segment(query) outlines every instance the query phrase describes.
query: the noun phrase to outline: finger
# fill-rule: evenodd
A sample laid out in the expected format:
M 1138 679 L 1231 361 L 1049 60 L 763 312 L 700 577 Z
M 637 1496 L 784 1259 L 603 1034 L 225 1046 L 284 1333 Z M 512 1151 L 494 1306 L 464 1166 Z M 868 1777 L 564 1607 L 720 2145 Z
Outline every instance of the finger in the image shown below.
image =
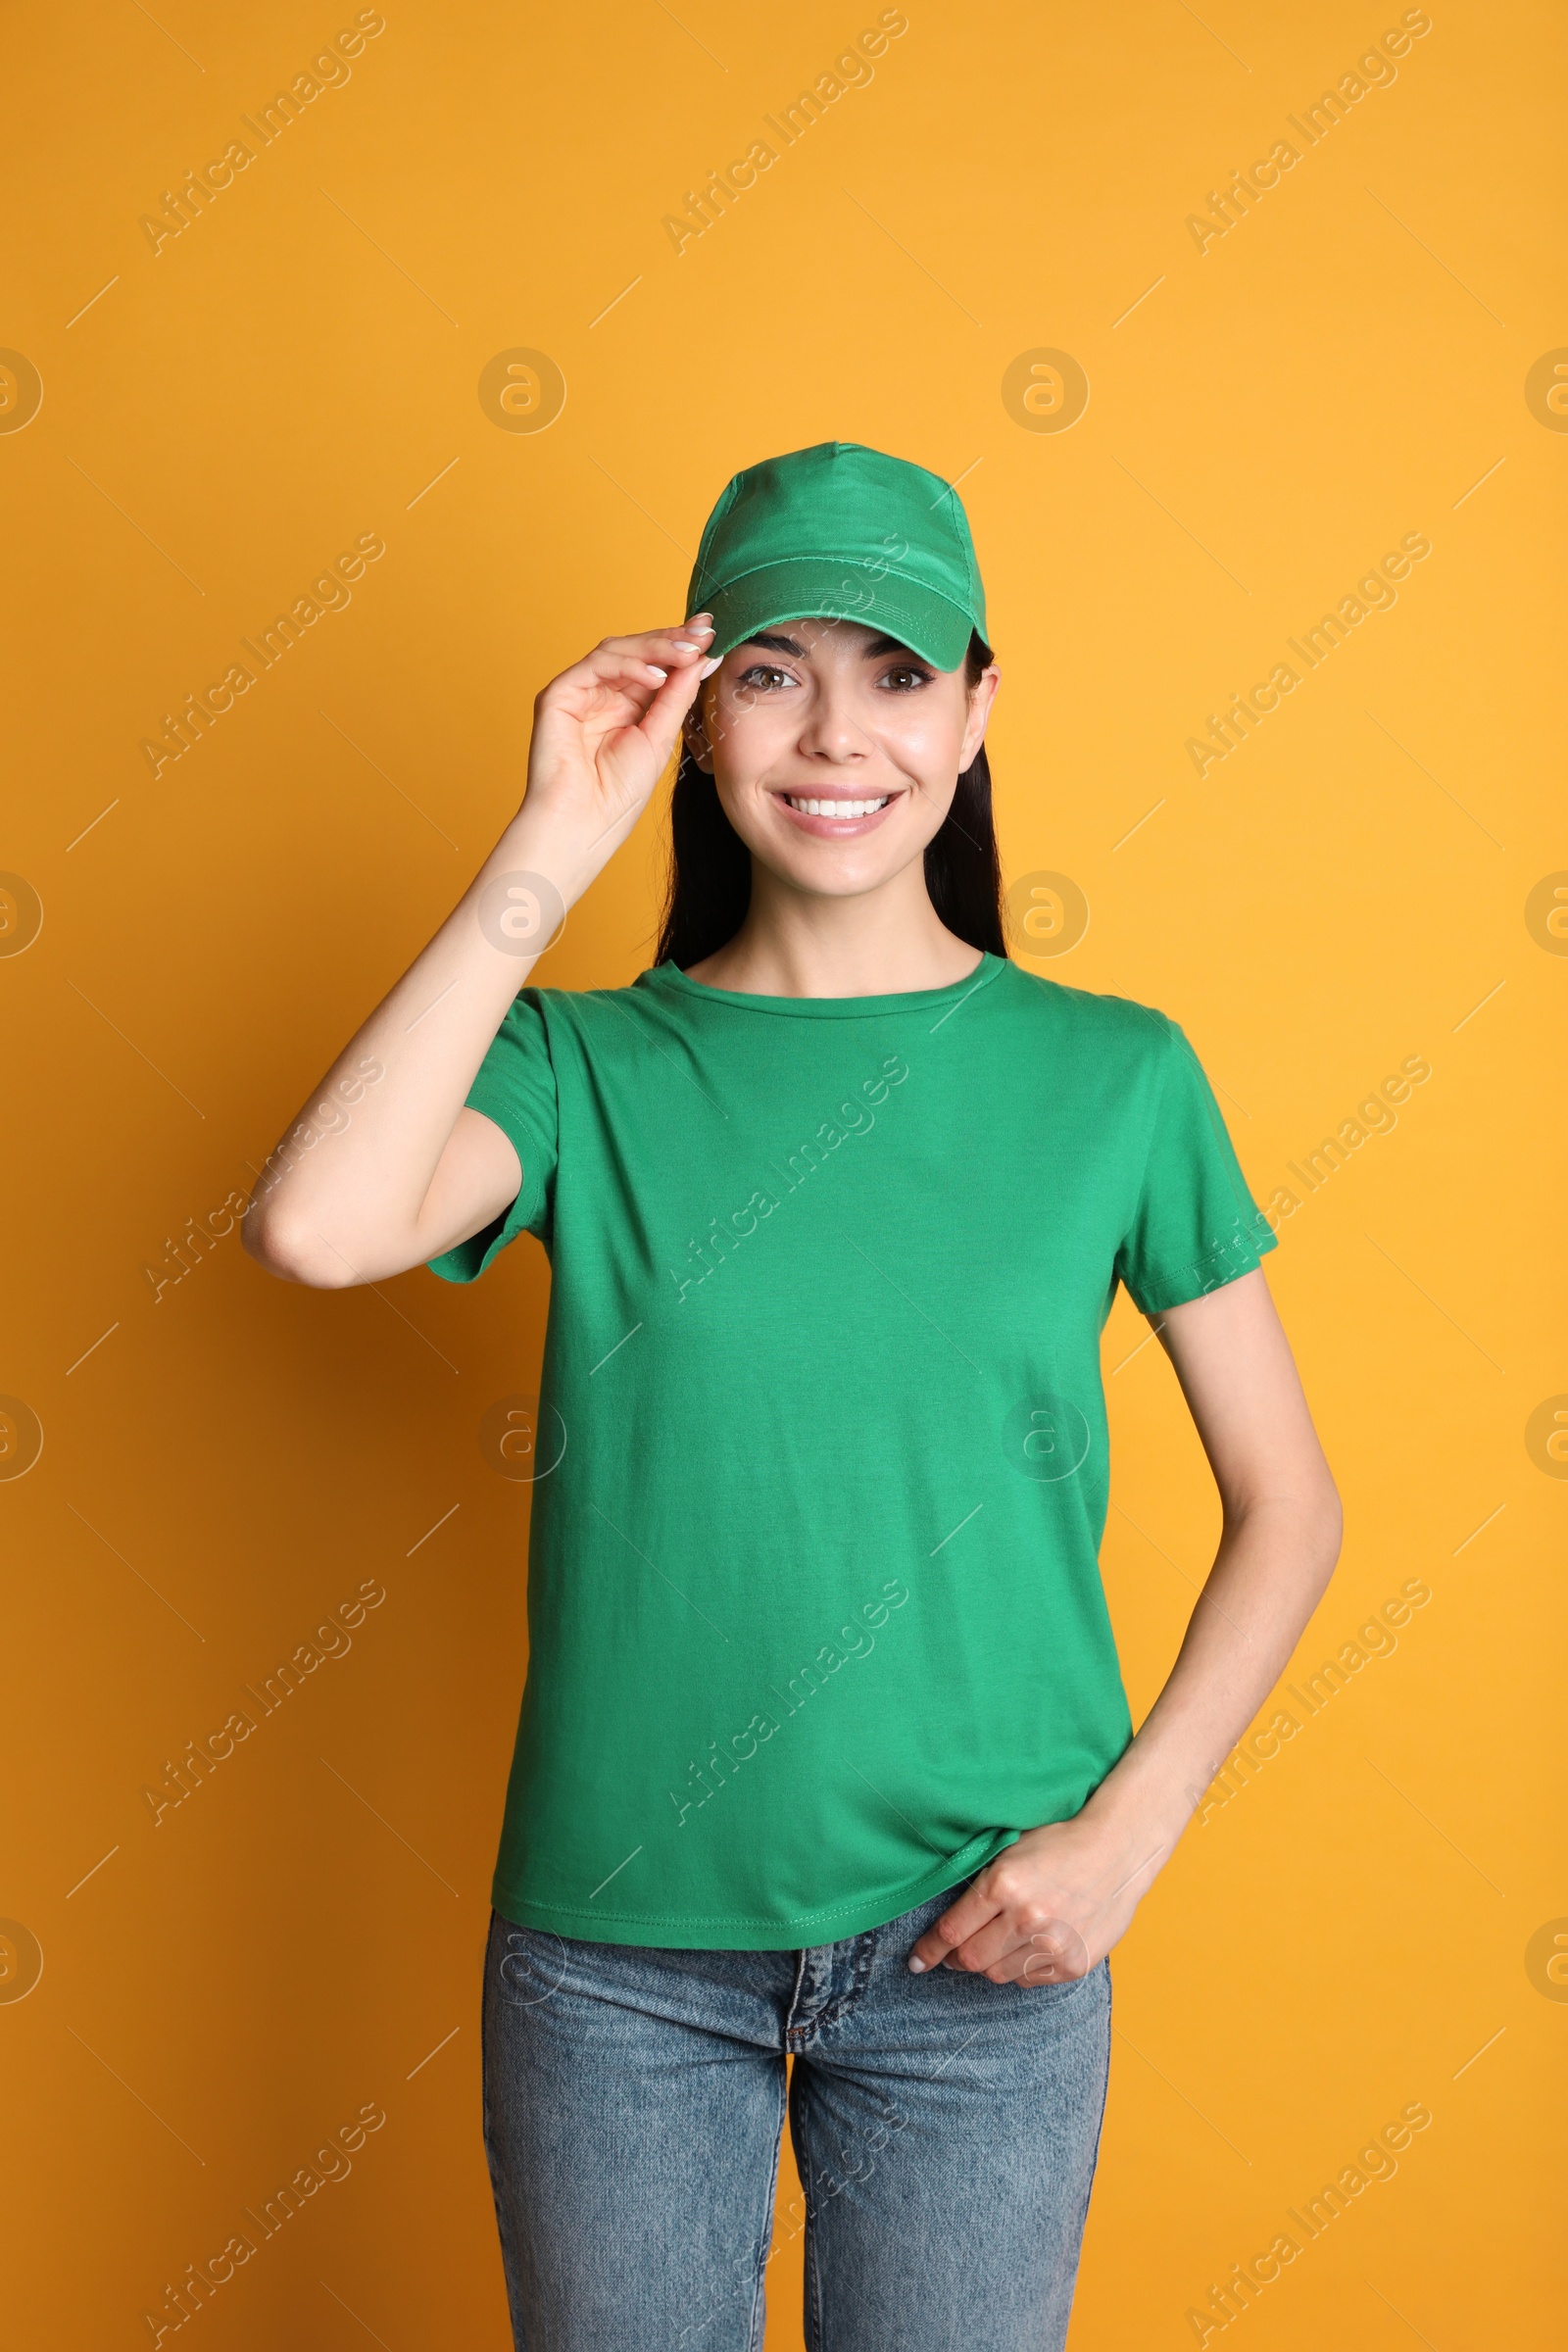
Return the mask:
M 666 667 L 701 662 L 713 635 L 713 625 L 710 619 L 606 640 L 585 659 L 595 664 L 601 657 L 629 659 L 634 662 L 653 662 Z
M 1038 1955 L 1025 1945 L 1016 1947 L 983 1972 L 988 1980 L 997 1984 L 1016 1984 L 1024 1990 L 1061 1982 L 1060 1976 L 1047 1973 L 1040 1964 Z
M 631 716 L 641 717 L 651 693 L 661 690 L 671 676 L 700 679 L 716 666 L 702 651 L 709 638 L 680 637 L 671 632 L 650 632 L 638 638 L 605 642 L 549 683 L 538 698 L 537 709 L 546 713 L 555 709 L 580 717 L 604 707 L 605 696 L 620 697 L 631 706 Z
M 661 771 L 673 751 L 687 712 L 696 699 L 705 675 L 704 666 L 700 663 L 672 670 L 657 688 L 638 723 Z
M 1026 1987 L 1058 1984 L 1078 1980 L 1089 1973 L 1091 1963 L 1088 1947 L 1070 1923 L 1057 1920 L 1030 1936 L 985 1969 L 985 1974 L 995 1983 L 1017 1983 Z
M 1027 1932 L 1007 1910 L 1002 1909 L 952 1952 L 946 1964 L 951 1970 L 978 1974 L 988 1973 L 1021 1943 L 1027 1941 Z
M 1086 1943 L 1071 1923 L 1057 1917 L 1030 1926 L 1005 1913 L 959 1949 L 953 1964 L 986 1976 L 995 1982 L 1019 1982 L 1028 1984 L 1058 1984 L 1088 1973 L 1089 1961 Z
M 1000 1906 L 995 1898 L 983 1893 L 983 1877 L 967 1888 L 964 1893 L 912 1946 L 908 1965 L 914 1974 L 939 1965 L 1000 1911 Z

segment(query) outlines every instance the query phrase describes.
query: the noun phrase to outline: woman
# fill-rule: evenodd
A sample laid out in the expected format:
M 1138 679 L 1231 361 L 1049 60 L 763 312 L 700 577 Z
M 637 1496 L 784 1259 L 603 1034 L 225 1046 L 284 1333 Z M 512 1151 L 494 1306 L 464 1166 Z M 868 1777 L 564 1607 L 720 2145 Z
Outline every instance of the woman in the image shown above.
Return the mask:
M 758 2347 L 784 2093 L 807 2200 L 807 2328 L 823 2352 L 1014 2352 L 1062 2344 L 1102 2113 L 1110 2027 L 1107 1960 L 1219 1764 L 1273 1686 L 1330 1576 L 1339 1505 L 1258 1262 L 1271 1246 L 1192 1049 L 1163 1013 L 1026 975 L 1004 958 L 984 732 L 999 680 L 963 508 L 937 476 L 860 446 L 831 443 L 755 466 L 731 481 L 704 531 L 685 624 L 604 642 L 537 697 L 525 802 L 452 917 L 348 1047 L 272 1162 L 245 1230 L 252 1252 L 285 1278 L 336 1288 L 416 1266 L 468 1281 L 523 1230 L 550 1248 L 554 1277 L 534 1462 L 528 1674 L 495 1886 L 484 1997 L 486 2131 L 516 2340 L 536 2352 Z M 1134 1740 L 1097 1566 L 1108 1479 L 1098 1342 L 1119 1279 L 1154 1325 L 1180 1379 L 1224 1502 L 1221 1544 L 1169 1681 Z M 657 964 L 627 990 L 517 992 L 538 953 L 637 821 L 682 732 L 670 902 Z

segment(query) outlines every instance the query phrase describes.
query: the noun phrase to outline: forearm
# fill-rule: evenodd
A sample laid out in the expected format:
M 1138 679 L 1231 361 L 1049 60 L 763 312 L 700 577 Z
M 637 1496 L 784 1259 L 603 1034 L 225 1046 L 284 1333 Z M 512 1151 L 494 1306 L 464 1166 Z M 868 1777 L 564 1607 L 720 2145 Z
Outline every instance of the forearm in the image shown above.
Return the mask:
M 1165 1686 L 1134 1740 L 1076 1816 L 1025 1831 L 915 1946 L 910 1966 L 950 1965 L 981 1970 L 998 1981 L 1040 1982 L 1083 1973 L 1116 1944 L 1227 1754 L 1277 1681 L 1328 1582 L 1339 1551 L 1340 1503 L 1260 1268 L 1211 1293 L 1163 1311 L 1156 1327 L 1176 1369 L 1221 1494 L 1225 1522 L 1215 1560 Z
M 1025 1832 L 915 1945 L 910 1966 L 948 1965 L 981 1970 L 998 1980 L 1041 1983 L 1082 1974 L 1116 1943 L 1170 1854 L 1213 1774 L 1275 1683 L 1331 1574 L 1339 1543 L 1339 1502 L 1325 1471 L 1295 1496 L 1279 1494 L 1229 1511 L 1216 1558 L 1170 1677 L 1134 1741 L 1076 1816 Z
M 1338 1499 L 1326 1476 L 1298 1494 L 1269 1494 L 1230 1513 L 1215 1557 L 1171 1674 L 1132 1743 L 1090 1799 L 1081 1818 L 1165 1858 L 1212 1779 L 1279 1679 L 1331 1576 L 1341 1541 Z
M 544 876 L 565 906 L 581 894 L 594 870 L 571 826 L 525 803 L 441 929 L 347 1045 L 285 1132 L 261 1174 L 246 1222 L 246 1248 L 273 1271 L 316 1285 L 377 1278 L 418 1260 L 422 1252 L 421 1212 L 471 1081 L 510 1004 L 547 943 L 555 909 L 546 903 L 543 934 L 525 898 L 508 894 L 504 876 Z
M 427 948 L 349 1043 L 268 1161 L 246 1220 L 246 1247 L 270 1271 L 314 1286 L 334 1287 L 401 1271 L 483 1228 L 515 1195 L 518 1156 L 497 1126 L 462 1114 L 469 1086 L 513 1000 L 564 916 L 634 826 L 670 756 L 701 678 L 718 665 L 704 655 L 713 627 L 705 614 L 685 628 L 605 641 L 547 686 L 535 701 L 525 801 L 463 899 Z

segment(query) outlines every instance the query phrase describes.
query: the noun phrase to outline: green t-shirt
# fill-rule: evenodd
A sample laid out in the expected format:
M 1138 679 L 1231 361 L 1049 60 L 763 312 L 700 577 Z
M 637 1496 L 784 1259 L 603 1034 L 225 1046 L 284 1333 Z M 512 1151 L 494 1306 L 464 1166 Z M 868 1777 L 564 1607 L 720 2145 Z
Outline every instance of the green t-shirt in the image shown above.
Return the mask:
M 886 1922 L 979 1869 L 1028 1827 L 1073 1816 L 1124 1750 L 1132 1731 L 1098 1564 L 1109 1481 L 1099 1342 L 1119 1279 L 1146 1314 L 1188 1300 L 1254 1268 L 1275 1240 L 1247 1188 L 1210 1088 L 1182 1031 L 1157 1010 L 1037 978 L 989 954 L 966 980 L 940 990 L 843 1000 L 771 998 L 712 990 L 665 963 L 619 991 L 524 990 L 512 1006 L 467 1098 L 514 1142 L 523 1187 L 502 1219 L 433 1262 L 445 1279 L 470 1281 L 520 1232 L 539 1237 L 553 1263 L 532 1499 L 528 1672 L 492 1896 L 504 1917 L 580 1938 L 693 1948 L 787 1948 L 832 1941 Z

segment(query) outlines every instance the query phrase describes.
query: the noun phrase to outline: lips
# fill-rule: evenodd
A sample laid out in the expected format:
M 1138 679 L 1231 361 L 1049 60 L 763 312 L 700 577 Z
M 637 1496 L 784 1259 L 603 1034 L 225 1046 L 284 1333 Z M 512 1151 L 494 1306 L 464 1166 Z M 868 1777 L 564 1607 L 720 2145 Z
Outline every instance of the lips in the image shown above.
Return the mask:
M 811 794 L 774 794 L 778 806 L 792 825 L 821 838 L 843 839 L 857 837 L 882 822 L 901 795 L 897 793 L 878 795 L 829 794 L 820 792 Z

